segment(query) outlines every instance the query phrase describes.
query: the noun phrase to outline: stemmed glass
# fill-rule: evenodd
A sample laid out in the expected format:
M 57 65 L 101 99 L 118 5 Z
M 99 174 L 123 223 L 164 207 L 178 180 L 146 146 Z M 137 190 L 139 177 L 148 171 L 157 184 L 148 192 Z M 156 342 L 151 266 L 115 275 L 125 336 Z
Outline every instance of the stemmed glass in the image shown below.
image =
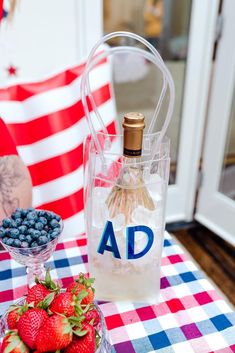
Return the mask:
M 4 248 L 8 251 L 12 258 L 21 265 L 26 266 L 27 280 L 29 287 L 34 284 L 36 275 L 39 278 L 45 278 L 46 270 L 44 264 L 51 256 L 55 249 L 58 242 L 59 236 L 61 235 L 63 228 L 63 223 L 64 222 L 60 221 L 60 232 L 57 237 L 46 244 L 34 247 L 24 248 L 19 248 L 7 245 L 1 241 L 0 237 L 0 242 Z

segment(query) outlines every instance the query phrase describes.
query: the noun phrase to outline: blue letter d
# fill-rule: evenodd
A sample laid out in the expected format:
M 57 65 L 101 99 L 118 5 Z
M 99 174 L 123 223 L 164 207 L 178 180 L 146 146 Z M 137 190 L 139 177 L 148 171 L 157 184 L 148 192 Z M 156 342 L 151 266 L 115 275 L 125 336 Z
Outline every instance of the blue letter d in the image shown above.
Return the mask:
M 127 259 L 137 259 L 143 256 L 149 251 L 152 246 L 154 238 L 154 235 L 152 230 L 148 227 L 144 225 L 141 225 L 137 226 L 127 227 Z M 138 253 L 135 254 L 135 248 L 134 250 L 135 240 L 135 232 L 138 232 L 136 231 L 140 231 L 146 234 L 147 238 L 147 244 L 143 250 Z

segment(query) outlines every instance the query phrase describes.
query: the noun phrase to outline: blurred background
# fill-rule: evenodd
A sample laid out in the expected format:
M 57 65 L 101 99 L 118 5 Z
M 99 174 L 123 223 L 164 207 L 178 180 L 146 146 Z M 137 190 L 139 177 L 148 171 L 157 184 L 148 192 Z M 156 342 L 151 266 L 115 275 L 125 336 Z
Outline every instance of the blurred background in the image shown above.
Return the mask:
M 159 51 L 171 73 L 175 84 L 176 98 L 174 113 L 168 132 L 171 142 L 171 165 L 166 217 L 168 230 L 173 232 L 194 257 L 216 282 L 229 293 L 234 289 L 235 266 L 234 262 L 235 228 L 235 51 L 234 39 L 235 27 L 233 16 L 235 12 L 235 2 L 231 0 L 81 0 L 21 0 L 16 5 L 14 16 L 10 18 L 9 12 L 10 4 L 7 0 L 4 3 L 4 16 L 0 30 L 0 86 L 4 87 L 20 82 L 32 82 L 44 79 L 55 73 L 78 64 L 85 59 L 94 43 L 106 33 L 122 30 L 134 32 L 144 37 Z M 112 61 L 112 81 L 115 97 L 117 119 L 122 119 L 123 113 L 131 110 L 140 111 L 146 116 L 147 122 L 151 119 L 161 85 L 161 78 L 153 65 L 141 57 L 125 54 L 115 56 Z M 109 42 L 109 46 L 124 45 L 137 45 L 134 41 L 119 38 Z M 164 117 L 162 116 L 154 130 L 160 129 Z

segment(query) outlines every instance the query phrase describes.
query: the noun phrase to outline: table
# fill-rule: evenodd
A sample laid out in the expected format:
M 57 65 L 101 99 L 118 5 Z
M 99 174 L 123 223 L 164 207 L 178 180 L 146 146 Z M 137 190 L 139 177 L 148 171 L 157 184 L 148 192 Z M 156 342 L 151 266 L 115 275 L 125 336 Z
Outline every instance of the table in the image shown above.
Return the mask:
M 218 293 L 212 284 L 191 260 L 181 247 L 169 234 L 165 232 L 164 249 L 162 259 L 162 270 L 160 304 L 149 306 L 150 305 L 117 302 L 100 304 L 100 307 L 105 317 L 111 341 L 113 345 L 112 353 L 149 353 L 153 352 L 168 353 L 189 353 L 193 352 L 202 353 L 224 353 L 235 352 L 235 314 L 232 309 Z M 81 272 L 87 272 L 87 260 L 86 237 L 82 236 L 76 239 L 69 240 L 59 243 L 53 256 L 46 264 L 52 269 L 52 277 L 61 279 L 64 286 L 71 282 L 74 276 Z M 25 269 L 10 258 L 8 252 L 2 251 L 0 255 L 0 314 L 2 314 L 12 302 L 23 295 L 26 290 L 26 282 Z

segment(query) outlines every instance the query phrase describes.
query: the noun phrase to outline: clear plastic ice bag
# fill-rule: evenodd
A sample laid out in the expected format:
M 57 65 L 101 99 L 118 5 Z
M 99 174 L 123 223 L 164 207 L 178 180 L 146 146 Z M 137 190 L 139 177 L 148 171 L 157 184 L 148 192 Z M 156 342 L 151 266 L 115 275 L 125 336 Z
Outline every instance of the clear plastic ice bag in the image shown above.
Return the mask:
M 124 32 L 116 32 L 105 36 L 96 44 L 89 55 L 82 79 L 81 87 L 82 91 L 82 99 L 91 135 L 84 143 L 84 184 L 85 218 L 86 230 L 88 238 L 88 259 L 90 276 L 95 277 L 96 300 L 125 300 L 156 303 L 160 288 L 160 267 L 165 225 L 165 208 L 170 162 L 169 154 L 170 148 L 169 140 L 165 135 L 173 111 L 174 101 L 174 86 L 171 76 L 157 50 L 143 38 L 132 33 Z M 135 52 L 155 64 L 162 74 L 162 88 L 148 131 L 143 135 L 142 155 L 141 159 L 135 159 L 134 165 L 128 164 L 122 154 L 123 138 L 122 134 L 109 135 L 101 116 L 92 97 L 89 79 L 89 73 L 103 58 L 122 52 Z M 125 36 L 130 37 L 147 47 L 148 51 L 140 48 L 121 46 L 107 49 L 98 54 L 96 52 L 100 45 L 110 39 L 119 36 Z M 162 108 L 162 103 L 167 92 L 169 96 L 169 103 L 162 129 L 158 132 L 152 133 L 153 128 Z M 91 117 L 87 102 L 88 97 L 100 126 L 98 130 Z M 125 176 L 127 181 L 123 182 Z

